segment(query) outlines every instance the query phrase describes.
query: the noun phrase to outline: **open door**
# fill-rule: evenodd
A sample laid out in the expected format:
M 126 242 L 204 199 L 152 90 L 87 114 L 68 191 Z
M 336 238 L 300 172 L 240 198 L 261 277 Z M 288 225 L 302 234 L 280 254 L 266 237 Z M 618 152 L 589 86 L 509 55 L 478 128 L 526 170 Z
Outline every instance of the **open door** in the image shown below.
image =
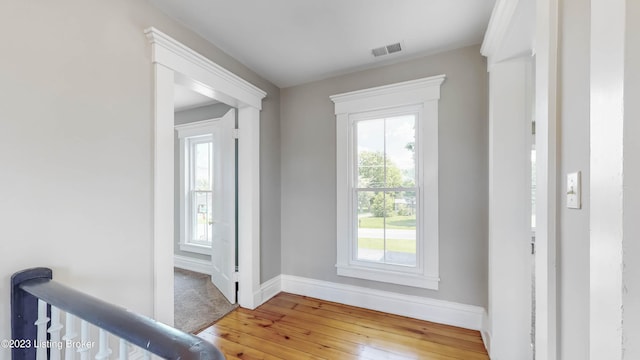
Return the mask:
M 236 302 L 235 266 L 236 248 L 235 242 L 236 200 L 236 170 L 235 165 L 236 154 L 234 133 L 235 125 L 235 109 L 230 109 L 216 124 L 213 131 L 213 155 L 214 162 L 213 167 L 214 171 L 213 178 L 212 251 L 211 255 L 213 267 L 211 279 L 213 283 L 232 304 Z

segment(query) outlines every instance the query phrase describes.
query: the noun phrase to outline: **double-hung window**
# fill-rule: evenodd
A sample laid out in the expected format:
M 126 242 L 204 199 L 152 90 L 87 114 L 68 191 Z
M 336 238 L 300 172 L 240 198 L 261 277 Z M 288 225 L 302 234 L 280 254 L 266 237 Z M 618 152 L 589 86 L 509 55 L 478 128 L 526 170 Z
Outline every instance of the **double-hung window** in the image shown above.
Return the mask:
M 212 214 L 213 208 L 212 204 L 213 172 L 213 130 L 211 121 L 203 121 L 199 122 L 176 126 L 179 140 L 180 180 L 180 250 L 209 254 L 212 242 Z
M 444 79 L 444 75 L 331 96 L 335 104 L 337 140 L 337 271 L 339 275 L 437 290 L 439 281 L 438 262 L 438 102 L 440 94 L 440 86 Z

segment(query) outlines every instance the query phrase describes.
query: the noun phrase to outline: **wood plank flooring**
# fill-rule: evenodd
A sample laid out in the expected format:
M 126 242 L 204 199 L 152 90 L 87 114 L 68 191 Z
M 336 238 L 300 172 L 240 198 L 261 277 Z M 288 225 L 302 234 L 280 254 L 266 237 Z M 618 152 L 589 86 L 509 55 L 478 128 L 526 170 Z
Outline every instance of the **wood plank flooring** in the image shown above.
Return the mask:
M 225 353 L 226 359 L 263 359 L 267 360 L 314 359 L 365 359 L 376 360 L 380 359 L 401 360 L 415 359 L 440 360 L 462 359 L 466 360 L 489 359 L 478 331 L 470 330 L 393 315 L 285 293 L 281 293 L 253 311 L 239 308 L 197 335 L 211 342 Z

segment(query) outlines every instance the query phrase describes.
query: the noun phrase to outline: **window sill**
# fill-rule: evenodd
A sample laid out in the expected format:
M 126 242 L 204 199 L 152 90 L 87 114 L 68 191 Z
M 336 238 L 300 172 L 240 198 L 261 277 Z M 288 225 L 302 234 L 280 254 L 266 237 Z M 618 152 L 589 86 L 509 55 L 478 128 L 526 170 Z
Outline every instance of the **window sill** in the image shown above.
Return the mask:
M 336 265 L 337 269 L 337 275 L 388 283 L 407 286 L 434 290 L 438 290 L 440 278 L 436 277 L 412 273 L 391 271 L 357 266 L 352 266 Z
M 211 255 L 211 251 L 212 251 L 210 246 L 191 244 L 180 243 L 179 248 L 183 251 L 197 253 L 207 255 Z

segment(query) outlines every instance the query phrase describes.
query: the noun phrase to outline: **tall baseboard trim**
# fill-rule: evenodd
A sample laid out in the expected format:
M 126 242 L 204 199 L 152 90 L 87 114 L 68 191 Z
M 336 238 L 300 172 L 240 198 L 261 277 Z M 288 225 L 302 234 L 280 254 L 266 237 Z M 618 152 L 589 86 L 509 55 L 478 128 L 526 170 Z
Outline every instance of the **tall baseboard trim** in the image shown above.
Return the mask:
M 202 260 L 179 255 L 174 255 L 174 267 L 187 270 L 205 274 L 211 274 L 212 264 L 210 261 Z
M 482 328 L 480 331 L 482 339 L 488 354 L 491 354 L 490 350 L 491 344 L 491 330 L 489 324 L 489 320 L 487 311 L 483 311 Z
M 279 275 L 261 284 L 261 300 L 258 306 L 266 302 L 282 291 L 282 280 L 281 275 Z
M 286 292 L 369 309 L 454 326 L 481 331 L 483 330 L 483 319 L 485 312 L 484 308 L 476 306 L 456 303 L 447 301 L 407 295 L 355 286 L 335 283 L 289 275 L 281 275 L 281 290 Z

